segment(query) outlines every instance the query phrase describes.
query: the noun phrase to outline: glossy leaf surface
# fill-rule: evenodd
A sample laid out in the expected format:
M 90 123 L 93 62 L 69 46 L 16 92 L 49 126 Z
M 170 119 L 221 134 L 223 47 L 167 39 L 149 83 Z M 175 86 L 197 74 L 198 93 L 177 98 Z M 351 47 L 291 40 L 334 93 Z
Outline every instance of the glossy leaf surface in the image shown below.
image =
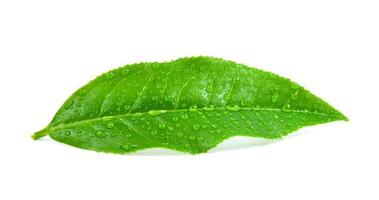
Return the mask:
M 43 130 L 33 135 L 34 140 L 47 135 L 57 141 L 81 148 L 104 152 L 126 153 L 148 148 L 159 147 L 171 149 L 194 154 L 205 152 L 214 147 L 227 138 L 238 135 L 273 139 L 282 137 L 302 127 L 340 120 L 348 120 L 345 116 L 317 97 L 297 84 L 287 79 L 274 74 L 222 59 L 207 57 L 191 57 L 164 63 L 143 63 L 128 65 L 105 73 L 81 88 L 70 97 L 59 110 L 50 124 Z

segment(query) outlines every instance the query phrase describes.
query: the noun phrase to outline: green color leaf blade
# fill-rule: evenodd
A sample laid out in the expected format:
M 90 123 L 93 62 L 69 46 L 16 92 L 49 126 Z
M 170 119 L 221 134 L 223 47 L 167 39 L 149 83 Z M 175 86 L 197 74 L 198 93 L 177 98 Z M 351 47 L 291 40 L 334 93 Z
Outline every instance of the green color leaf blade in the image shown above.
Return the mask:
M 81 88 L 70 97 L 59 110 L 47 128 L 34 134 L 34 140 L 47 135 L 58 141 L 81 148 L 104 152 L 126 153 L 148 148 L 159 147 L 171 149 L 194 154 L 205 152 L 214 147 L 227 138 L 239 135 L 273 139 L 280 138 L 302 127 L 340 120 L 348 120 L 345 116 L 325 102 L 300 86 L 283 77 L 264 71 L 221 59 L 206 57 L 191 57 L 164 63 L 142 63 L 130 65 L 105 73 Z

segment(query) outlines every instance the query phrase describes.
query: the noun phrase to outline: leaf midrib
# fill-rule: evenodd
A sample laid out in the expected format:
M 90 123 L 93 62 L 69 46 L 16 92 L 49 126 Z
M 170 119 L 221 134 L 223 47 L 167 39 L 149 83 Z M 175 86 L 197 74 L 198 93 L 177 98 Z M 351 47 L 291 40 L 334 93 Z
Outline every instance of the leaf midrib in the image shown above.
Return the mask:
M 94 118 L 77 121 L 72 122 L 65 124 L 61 124 L 54 126 L 51 127 L 49 126 L 42 130 L 49 129 L 52 131 L 56 129 L 60 129 L 88 123 L 95 121 L 105 120 L 109 120 L 128 116 L 137 116 L 137 117 L 145 115 L 149 115 L 148 112 L 144 112 L 128 113 L 119 115 L 105 116 Z M 322 113 L 318 112 L 312 112 L 308 110 L 289 110 L 278 108 L 272 108 L 252 107 L 241 107 L 238 109 L 246 111 L 248 110 L 253 111 L 274 111 L 278 112 L 297 113 L 305 113 L 320 116 L 329 117 L 333 117 L 338 119 L 342 119 L 346 120 L 343 116 L 335 114 Z M 196 108 L 196 111 L 212 112 L 218 110 L 229 110 L 232 112 L 239 112 L 230 110 L 227 106 L 223 106 L 225 107 L 208 107 Z M 173 109 L 169 110 L 159 109 L 154 109 L 157 111 L 161 111 L 165 113 L 163 114 L 177 112 L 192 111 L 188 108 L 184 109 Z M 159 116 L 161 115 L 156 115 Z

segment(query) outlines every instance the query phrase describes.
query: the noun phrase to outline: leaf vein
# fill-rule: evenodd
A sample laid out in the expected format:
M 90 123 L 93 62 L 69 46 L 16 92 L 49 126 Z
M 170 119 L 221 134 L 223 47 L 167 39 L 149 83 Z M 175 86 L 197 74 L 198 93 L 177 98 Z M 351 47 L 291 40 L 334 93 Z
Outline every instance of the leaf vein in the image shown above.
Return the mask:
M 133 109 L 134 109 L 137 103 L 140 99 L 143 93 L 147 86 L 150 82 L 152 79 L 152 77 L 155 75 L 151 75 L 148 80 L 143 87 L 139 92 L 139 93 L 138 97 L 137 97 L 128 113 L 131 113 Z

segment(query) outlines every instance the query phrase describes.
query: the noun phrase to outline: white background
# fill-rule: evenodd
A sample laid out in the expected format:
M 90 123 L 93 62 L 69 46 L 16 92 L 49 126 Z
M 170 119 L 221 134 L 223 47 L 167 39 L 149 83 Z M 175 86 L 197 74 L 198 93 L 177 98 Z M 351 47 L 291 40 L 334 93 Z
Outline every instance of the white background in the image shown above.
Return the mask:
M 0 0 L 0 7 L 0 156 L 0 199 L 166 199 L 379 199 L 379 142 L 378 119 L 379 15 L 377 1 L 360 0 L 276 1 L 271 0 L 259 1 L 178 1 L 147 0 L 129 1 L 34 1 Z M 333 123 L 301 129 L 292 137 L 273 144 L 240 149 L 217 151 L 196 156 L 176 155 L 166 152 L 159 156 L 152 156 L 153 152 L 134 155 L 114 155 L 82 150 L 53 141 L 47 137 L 39 141 L 33 141 L 29 136 L 47 125 L 66 98 L 81 86 L 105 71 L 126 64 L 143 61 L 164 61 L 193 55 L 204 55 L 220 57 L 274 72 L 294 80 L 331 104 L 348 116 L 351 121 Z

